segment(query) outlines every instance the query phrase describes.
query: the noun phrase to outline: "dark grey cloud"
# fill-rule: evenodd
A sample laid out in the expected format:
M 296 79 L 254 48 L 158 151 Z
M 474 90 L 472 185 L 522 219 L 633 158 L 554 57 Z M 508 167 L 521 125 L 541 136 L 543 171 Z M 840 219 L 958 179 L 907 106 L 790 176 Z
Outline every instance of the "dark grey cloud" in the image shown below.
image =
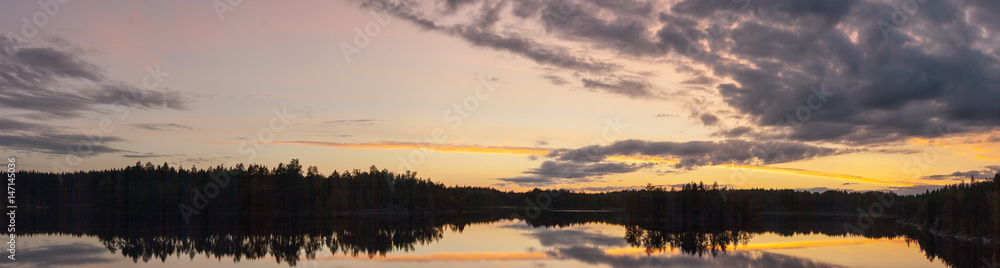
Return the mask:
M 631 155 L 651 156 L 681 159 L 674 167 L 681 169 L 690 169 L 706 165 L 729 164 L 771 164 L 795 161 L 850 152 L 849 150 L 837 149 L 816 146 L 798 142 L 786 141 L 773 141 L 769 142 L 738 140 L 713 141 L 667 142 L 658 142 L 638 140 L 623 140 L 604 146 L 591 146 L 570 150 L 564 149 L 554 150 L 547 155 L 559 161 L 580 162 L 589 162 L 602 161 L 610 156 L 620 155 L 624 156 Z
M 604 162 L 586 163 L 563 161 L 544 161 L 539 168 L 532 169 L 524 172 L 526 176 L 510 178 L 497 178 L 501 181 L 528 187 L 546 186 L 555 184 L 566 183 L 591 182 L 596 180 L 601 176 L 614 174 L 629 173 L 653 166 L 653 163 L 632 163 Z
M 935 180 L 950 180 L 955 181 L 968 180 L 973 177 L 978 180 L 992 179 L 996 174 L 1000 173 L 1000 165 L 991 165 L 979 170 L 961 171 L 957 171 L 950 174 L 945 174 L 925 176 L 924 175 L 923 179 Z
M 636 79 L 614 78 L 610 80 L 603 80 L 584 78 L 581 80 L 583 83 L 583 87 L 592 90 L 618 94 L 634 98 L 645 98 L 653 96 L 652 87 L 649 82 L 642 79 Z
M 695 77 L 681 82 L 682 84 L 701 85 L 711 85 L 717 82 L 717 79 L 712 78 L 704 75 L 700 75 Z
M 746 126 L 736 127 L 731 129 L 721 130 L 718 132 L 712 134 L 712 136 L 719 136 L 727 138 L 737 138 L 752 133 L 753 128 Z
M 71 154 L 82 157 L 86 157 L 106 153 L 111 153 L 130 152 L 103 145 L 109 142 L 118 142 L 123 141 L 123 139 L 111 136 L 103 136 L 103 137 L 72 134 L 32 133 L 26 134 L 20 134 L 12 135 L 4 134 L 0 135 L 0 143 L 5 149 L 52 154 Z
M 886 191 L 891 191 L 897 194 L 902 195 L 915 195 L 924 193 L 927 191 L 932 191 L 944 187 L 940 185 L 914 185 L 912 186 L 889 187 L 881 190 Z
M 549 67 L 570 71 L 578 81 L 545 77 L 554 83 L 637 98 L 652 98 L 660 95 L 648 76 L 636 75 L 636 81 L 615 79 L 631 73 L 618 58 L 598 58 L 601 52 L 636 61 L 675 64 L 679 70 L 691 76 L 680 85 L 714 88 L 725 107 L 745 116 L 757 130 L 743 132 L 759 138 L 781 134 L 780 138 L 801 141 L 832 142 L 859 145 L 897 142 L 912 137 L 934 137 L 948 134 L 994 130 L 1000 126 L 1000 62 L 1000 36 L 988 33 L 1000 31 L 1000 5 L 994 1 L 946 0 L 920 2 L 913 14 L 905 13 L 906 21 L 897 21 L 906 2 L 863 0 L 829 0 L 807 1 L 785 0 L 751 1 L 710 0 L 654 1 L 590 1 L 534 0 L 501 5 L 496 1 L 463 1 L 439 3 L 433 6 L 480 7 L 470 21 L 452 16 L 429 15 L 417 5 L 406 5 L 397 16 L 430 30 L 458 37 L 473 45 L 516 54 Z M 811 86 L 825 85 L 832 94 L 817 101 Z M 535 25 L 544 30 L 539 32 L 515 25 Z M 691 104 L 705 107 L 719 103 L 707 102 Z
M 51 47 L 23 47 L 10 37 L 0 36 L 0 100 L 6 108 L 12 108 L 36 112 L 44 117 L 76 117 L 86 111 L 99 111 L 98 105 L 106 105 L 110 104 L 147 109 L 185 109 L 187 101 L 179 92 L 164 89 L 146 90 L 106 77 L 104 70 L 74 54 L 80 51 L 64 51 Z
M 575 260 L 592 265 L 607 265 L 611 267 L 747 267 L 794 267 L 798 268 L 815 267 L 844 267 L 842 266 L 820 262 L 809 259 L 763 251 L 738 251 L 724 252 L 711 257 L 705 257 L 682 254 L 640 256 L 630 255 L 608 255 L 603 248 L 584 246 L 572 246 L 568 247 L 559 247 L 548 252 L 554 258 Z
M 720 119 L 714 115 L 708 113 L 704 113 L 699 116 L 699 118 L 702 123 L 703 124 L 707 126 L 712 126 L 718 123 Z
M 564 183 L 597 181 L 601 176 L 634 172 L 656 166 L 656 162 L 635 163 L 619 162 L 607 160 L 612 156 L 646 156 L 680 160 L 671 167 L 680 170 L 690 170 L 704 166 L 725 164 L 762 165 L 797 161 L 858 151 L 851 149 L 835 149 L 791 141 L 771 141 L 767 142 L 740 140 L 673 142 L 658 142 L 638 140 L 625 140 L 606 145 L 596 145 L 573 149 L 554 149 L 543 157 L 550 159 L 545 161 L 538 167 L 524 172 L 526 176 L 511 178 L 501 178 L 497 180 L 529 187 L 550 185 Z M 676 171 L 656 171 L 662 175 Z
M 192 127 L 185 125 L 173 123 L 137 123 L 135 124 L 129 124 L 129 126 L 136 128 L 154 131 L 166 131 L 187 130 L 195 130 Z
M 22 131 L 52 131 L 53 127 L 46 125 L 27 122 L 20 121 L 7 118 L 0 118 L 0 126 L 4 126 L 0 129 L 0 133 L 6 133 Z
M 621 173 L 629 173 L 651 166 L 647 164 L 636 164 L 609 162 L 587 163 L 556 161 L 544 161 L 539 168 L 534 169 L 524 172 L 528 174 L 545 177 L 564 178 L 581 178 Z

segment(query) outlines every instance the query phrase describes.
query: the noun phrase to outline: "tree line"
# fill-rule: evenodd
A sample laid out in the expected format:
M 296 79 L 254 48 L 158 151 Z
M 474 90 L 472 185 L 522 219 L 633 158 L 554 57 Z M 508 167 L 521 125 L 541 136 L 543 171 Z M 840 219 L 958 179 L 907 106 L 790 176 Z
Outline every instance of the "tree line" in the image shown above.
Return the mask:
M 940 234 L 979 237 L 990 237 L 1000 232 L 1000 204 L 997 193 L 1000 188 L 1000 172 L 992 178 L 947 186 L 917 195 L 900 195 L 890 192 L 825 191 L 821 193 L 783 189 L 734 189 L 701 183 L 691 183 L 669 189 L 650 185 L 642 189 L 588 193 L 565 190 L 533 190 L 525 192 L 503 191 L 488 187 L 450 186 L 419 177 L 413 172 L 396 173 L 373 166 L 366 170 L 358 169 L 322 176 L 314 165 L 304 169 L 297 159 L 282 163 L 273 168 L 257 164 L 186 169 L 140 162 L 121 169 L 59 173 L 24 171 L 19 172 L 19 202 L 29 208 L 43 209 L 49 214 L 80 206 L 90 206 L 105 214 L 145 214 L 149 220 L 171 221 L 183 218 L 186 223 L 204 224 L 211 221 L 223 220 L 233 214 L 257 215 L 342 215 L 388 217 L 407 215 L 459 213 L 499 208 L 515 208 L 520 214 L 530 216 L 535 211 L 580 209 L 624 211 L 633 221 L 660 221 L 664 219 L 674 224 L 691 228 L 739 227 L 764 214 L 803 214 L 858 215 L 859 221 L 843 228 L 857 230 L 868 228 L 868 218 L 890 217 Z

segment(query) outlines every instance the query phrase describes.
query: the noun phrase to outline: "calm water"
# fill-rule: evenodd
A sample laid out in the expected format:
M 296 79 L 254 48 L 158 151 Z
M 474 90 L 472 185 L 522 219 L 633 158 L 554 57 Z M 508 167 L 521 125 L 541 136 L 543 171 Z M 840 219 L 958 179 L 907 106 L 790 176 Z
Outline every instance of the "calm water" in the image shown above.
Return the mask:
M 632 220 L 606 213 L 558 213 L 527 221 L 508 217 L 483 216 L 467 217 L 458 216 L 391 219 L 261 217 L 207 226 L 168 226 L 142 222 L 141 217 L 122 216 L 131 220 L 107 220 L 96 223 L 30 223 L 41 232 L 19 238 L 17 262 L 3 261 L 3 267 L 427 267 L 983 267 L 991 267 L 992 250 L 987 247 L 928 236 L 905 226 L 889 224 L 875 225 L 862 235 L 843 234 L 842 225 L 851 218 L 774 219 L 762 221 L 760 225 L 736 229 L 696 230 L 672 227 L 664 221 Z

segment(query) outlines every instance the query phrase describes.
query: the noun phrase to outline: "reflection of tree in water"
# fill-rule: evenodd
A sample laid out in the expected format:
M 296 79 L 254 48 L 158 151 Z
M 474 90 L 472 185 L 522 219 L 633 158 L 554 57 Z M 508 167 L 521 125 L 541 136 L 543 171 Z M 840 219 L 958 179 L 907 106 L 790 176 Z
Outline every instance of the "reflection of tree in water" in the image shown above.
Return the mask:
M 930 262 L 939 259 L 946 264 L 952 267 L 1000 267 L 1000 263 L 997 259 L 1000 255 L 1000 249 L 962 241 L 957 239 L 935 236 L 929 233 L 910 228 L 905 233 L 907 245 L 914 244 L 918 245 Z
M 309 259 L 328 249 L 335 254 L 339 253 L 352 256 L 384 256 L 391 251 L 410 251 L 415 249 L 417 245 L 425 245 L 442 239 L 446 230 L 461 231 L 468 223 L 441 223 L 434 219 L 411 219 L 395 221 L 376 219 L 341 218 L 343 219 L 313 219 L 301 226 L 284 226 L 278 229 L 242 228 L 226 233 L 189 234 L 174 232 L 163 234 L 120 235 L 120 232 L 111 232 L 112 235 L 99 235 L 99 239 L 113 252 L 118 252 L 136 262 L 140 260 L 147 262 L 154 258 L 164 261 L 170 255 L 187 255 L 193 259 L 195 255 L 206 255 L 217 259 L 230 258 L 237 262 L 243 259 L 251 260 L 272 257 L 279 263 L 286 262 L 294 267 L 302 255 Z M 281 218 L 269 219 L 278 222 L 289 220 Z M 274 224 L 279 226 L 288 224 Z
M 242 233 L 180 234 L 182 233 L 126 235 L 98 235 L 101 242 L 114 253 L 118 252 L 136 262 L 140 260 L 147 262 L 154 258 L 164 261 L 170 255 L 187 255 L 193 259 L 195 255 L 206 255 L 217 259 L 230 258 L 237 262 L 243 259 L 255 260 L 273 256 L 278 263 L 286 262 L 294 266 L 302 255 L 310 259 L 326 249 L 331 251 L 353 256 L 366 255 L 370 257 L 383 256 L 392 251 L 409 251 L 414 249 L 417 244 L 423 245 L 442 239 L 447 226 L 428 224 L 424 221 L 410 221 L 384 222 L 373 220 L 345 219 L 347 220 L 321 221 L 329 224 L 328 227 L 302 232 L 289 232 L 275 229 L 272 234 L 254 232 Z M 451 224 L 451 230 L 458 230 Z
M 650 230 L 641 228 L 637 225 L 626 226 L 626 233 L 625 238 L 628 243 L 634 246 L 644 248 L 647 254 L 652 254 L 675 249 L 679 249 L 682 253 L 701 256 L 706 253 L 711 253 L 714 257 L 720 252 L 724 252 L 728 249 L 740 245 L 746 245 L 752 237 L 751 233 L 736 230 L 713 232 L 683 231 L 679 232 L 660 229 L 658 230 Z
M 447 231 L 461 232 L 469 224 L 491 223 L 510 218 L 507 212 L 413 217 L 398 219 L 347 217 L 257 216 L 221 216 L 209 222 L 189 225 L 129 214 L 104 214 L 82 210 L 61 210 L 57 213 L 44 213 L 25 218 L 24 228 L 38 234 L 65 234 L 97 237 L 113 253 L 119 253 L 135 262 L 157 260 L 163 261 L 172 256 L 187 256 L 192 259 L 197 255 L 220 259 L 231 259 L 235 261 L 274 258 L 276 262 L 295 266 L 303 258 L 312 259 L 328 250 L 336 254 L 374 258 L 396 251 L 410 251 L 443 238 Z M 675 249 L 684 254 L 703 256 L 710 253 L 714 256 L 746 244 L 755 235 L 766 233 L 788 236 L 817 233 L 832 236 L 849 236 L 842 224 L 854 221 L 853 217 L 842 218 L 814 216 L 763 216 L 754 221 L 734 226 L 708 226 L 697 223 L 630 218 L 620 213 L 543 213 L 525 224 L 534 227 L 556 227 L 602 223 L 624 226 L 626 231 L 624 239 L 630 245 L 646 249 L 649 254 Z M 982 258 L 987 258 L 991 267 L 995 250 L 989 247 L 939 238 L 887 220 L 873 224 L 860 235 L 867 238 L 893 238 L 904 237 L 919 245 L 929 259 L 939 258 L 952 267 L 979 267 L 983 265 Z M 57 221 L 53 219 L 79 219 L 75 221 Z
M 65 234 L 85 236 L 95 236 L 113 253 L 120 254 L 137 262 L 148 262 L 155 259 L 163 261 L 172 256 L 187 256 L 192 259 L 198 254 L 218 259 L 231 259 L 235 261 L 274 258 L 277 263 L 286 263 L 294 267 L 302 257 L 312 259 L 328 250 L 332 253 L 373 258 L 395 251 L 411 251 L 420 245 L 426 245 L 442 239 L 447 231 L 462 232 L 468 225 L 494 222 L 504 218 L 488 214 L 472 214 L 411 217 L 391 219 L 387 218 L 276 216 L 244 216 L 229 215 L 210 222 L 187 225 L 181 222 L 157 221 L 154 216 L 123 214 L 102 214 L 98 212 L 83 210 L 62 210 L 57 213 L 39 213 L 23 223 L 34 234 Z M 80 219 L 77 221 L 56 221 L 51 218 L 68 219 Z

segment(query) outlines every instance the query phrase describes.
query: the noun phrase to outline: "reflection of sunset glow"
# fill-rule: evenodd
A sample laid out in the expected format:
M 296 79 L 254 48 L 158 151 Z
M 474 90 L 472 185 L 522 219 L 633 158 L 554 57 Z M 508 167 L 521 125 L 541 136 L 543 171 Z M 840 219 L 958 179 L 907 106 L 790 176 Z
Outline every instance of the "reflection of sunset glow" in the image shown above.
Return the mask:
M 867 244 L 880 242 L 880 240 L 868 239 L 852 239 L 850 240 L 840 240 L 818 241 L 808 241 L 786 242 L 764 243 L 759 244 L 751 243 L 745 246 L 738 246 L 733 249 L 735 250 L 759 250 L 782 249 L 794 249 L 799 248 L 820 247 L 833 246 L 850 245 Z
M 541 252 L 509 252 L 501 253 L 479 252 L 470 252 L 466 253 L 437 253 L 425 255 L 411 255 L 393 256 L 375 257 L 371 259 L 380 261 L 403 262 L 418 262 L 441 261 L 499 261 L 522 260 L 538 260 L 547 259 L 549 256 Z M 318 257 L 314 260 L 360 259 L 370 259 L 367 256 L 359 256 L 355 257 L 349 256 L 327 256 L 325 257 Z
M 347 149 L 418 149 L 445 152 L 482 153 L 509 154 L 527 155 L 532 154 L 539 155 L 546 154 L 552 149 L 524 147 L 496 146 L 466 145 L 448 145 L 427 143 L 405 142 L 388 142 L 366 143 L 348 143 L 326 142 L 302 141 L 281 141 L 283 142 L 261 143 L 262 144 L 290 144 L 320 146 Z M 218 142 L 220 143 L 207 143 L 210 145 L 236 145 L 240 143 Z

